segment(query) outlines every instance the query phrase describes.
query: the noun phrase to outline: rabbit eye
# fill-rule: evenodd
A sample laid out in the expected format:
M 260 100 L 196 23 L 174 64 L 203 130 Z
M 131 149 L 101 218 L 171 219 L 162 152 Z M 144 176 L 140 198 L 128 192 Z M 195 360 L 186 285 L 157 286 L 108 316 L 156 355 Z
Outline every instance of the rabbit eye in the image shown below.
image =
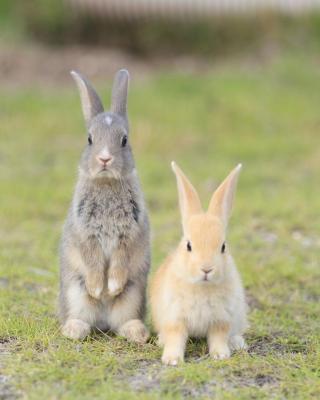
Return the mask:
M 192 247 L 190 241 L 188 241 L 187 244 L 187 251 L 191 252 L 192 251 Z
M 225 253 L 226 246 L 225 242 L 222 244 L 221 251 L 222 254 Z
M 128 140 L 126 135 L 124 135 L 121 140 L 121 146 L 124 147 L 125 147 L 127 143 L 127 139 Z
M 91 145 L 92 145 L 93 141 L 92 142 L 92 138 L 90 134 L 88 137 L 88 144 Z

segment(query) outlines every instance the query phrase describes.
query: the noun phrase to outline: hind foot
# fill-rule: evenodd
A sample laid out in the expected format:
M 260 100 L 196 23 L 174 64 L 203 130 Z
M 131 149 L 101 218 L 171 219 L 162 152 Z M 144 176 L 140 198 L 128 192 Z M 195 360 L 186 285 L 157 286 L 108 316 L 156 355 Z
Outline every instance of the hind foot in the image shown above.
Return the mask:
M 62 328 L 62 334 L 67 337 L 71 339 L 83 339 L 88 335 L 89 335 L 91 329 L 89 324 L 79 319 L 68 319 Z
M 149 332 L 141 320 L 137 319 L 133 319 L 128 321 L 120 327 L 118 331 L 119 335 L 123 336 L 129 341 L 141 344 L 145 344 L 149 337 Z

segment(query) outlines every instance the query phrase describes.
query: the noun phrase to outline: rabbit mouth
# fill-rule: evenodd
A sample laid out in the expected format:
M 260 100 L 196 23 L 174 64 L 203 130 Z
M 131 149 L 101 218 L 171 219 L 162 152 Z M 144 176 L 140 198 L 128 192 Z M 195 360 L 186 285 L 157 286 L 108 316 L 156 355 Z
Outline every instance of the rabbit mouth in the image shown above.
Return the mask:
M 204 274 L 206 275 L 202 276 L 201 282 L 205 283 L 209 283 L 212 282 L 212 277 L 211 273 L 210 275 L 208 274 Z
M 94 175 L 97 178 L 114 178 L 114 175 L 111 169 L 107 167 L 103 167 L 96 171 Z
M 98 172 L 100 174 L 107 174 L 105 173 L 110 174 L 111 172 L 110 167 L 105 166 L 101 168 Z

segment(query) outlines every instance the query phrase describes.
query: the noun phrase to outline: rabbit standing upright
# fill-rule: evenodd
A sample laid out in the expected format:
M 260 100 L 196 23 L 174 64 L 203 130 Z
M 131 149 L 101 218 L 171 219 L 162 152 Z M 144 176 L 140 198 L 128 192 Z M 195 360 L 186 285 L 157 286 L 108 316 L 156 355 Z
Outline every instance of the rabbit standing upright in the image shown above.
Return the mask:
M 145 291 L 150 262 L 149 226 L 148 217 L 139 182 L 130 145 L 127 111 L 127 97 L 129 76 L 127 70 L 119 70 L 115 77 L 112 94 L 111 109 L 105 113 L 101 100 L 89 82 L 77 72 L 71 72 L 80 92 L 82 107 L 87 129 L 88 142 L 81 157 L 78 180 L 69 212 L 64 228 L 60 249 L 60 284 L 59 311 L 63 335 L 75 339 L 81 339 L 88 335 L 93 327 L 102 330 L 111 329 L 131 341 L 143 343 L 148 339 L 148 332 L 143 322 L 145 307 Z
M 246 327 L 246 303 L 241 280 L 226 243 L 226 231 L 237 181 L 241 166 L 236 167 L 214 193 L 207 212 L 203 212 L 197 192 L 176 164 L 171 163 L 177 179 L 183 230 L 183 238 L 175 252 L 167 259 L 157 271 L 151 285 L 151 299 L 152 317 L 155 328 L 159 335 L 159 341 L 164 347 L 162 362 L 169 365 L 175 365 L 183 360 L 186 342 L 188 337 L 207 337 L 210 354 L 215 358 L 222 359 L 230 356 L 230 350 L 244 348 L 245 342 L 242 336 Z

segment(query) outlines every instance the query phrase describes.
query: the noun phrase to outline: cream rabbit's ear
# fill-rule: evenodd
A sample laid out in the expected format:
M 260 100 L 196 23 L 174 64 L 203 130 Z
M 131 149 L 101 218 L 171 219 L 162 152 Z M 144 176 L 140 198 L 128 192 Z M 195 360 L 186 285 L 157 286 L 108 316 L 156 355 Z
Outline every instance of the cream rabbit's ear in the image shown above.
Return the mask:
M 175 172 L 177 182 L 179 197 L 179 201 L 182 220 L 182 224 L 185 235 L 187 231 L 187 223 L 190 216 L 194 214 L 201 213 L 202 209 L 199 197 L 194 187 L 174 161 L 171 164 L 174 174 Z
M 87 126 L 89 126 L 91 120 L 97 115 L 103 112 L 104 110 L 102 103 L 98 95 L 89 82 L 79 73 L 75 71 L 70 71 L 71 74 L 77 85 L 79 90 L 84 118 Z
M 209 213 L 214 215 L 221 219 L 226 229 L 228 222 L 231 213 L 233 201 L 238 179 L 239 174 L 243 165 L 239 164 L 227 177 L 218 188 L 217 188 L 212 197 L 209 205 L 208 212 Z

